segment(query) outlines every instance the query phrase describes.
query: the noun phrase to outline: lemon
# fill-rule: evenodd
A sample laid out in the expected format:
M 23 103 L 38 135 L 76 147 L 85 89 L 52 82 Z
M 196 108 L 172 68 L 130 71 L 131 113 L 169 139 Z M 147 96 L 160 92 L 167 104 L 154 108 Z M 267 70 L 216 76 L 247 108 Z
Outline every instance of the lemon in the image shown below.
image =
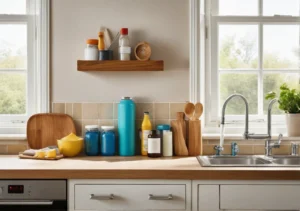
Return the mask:
M 47 151 L 46 154 L 46 158 L 56 158 L 57 154 L 56 149 L 51 149 Z

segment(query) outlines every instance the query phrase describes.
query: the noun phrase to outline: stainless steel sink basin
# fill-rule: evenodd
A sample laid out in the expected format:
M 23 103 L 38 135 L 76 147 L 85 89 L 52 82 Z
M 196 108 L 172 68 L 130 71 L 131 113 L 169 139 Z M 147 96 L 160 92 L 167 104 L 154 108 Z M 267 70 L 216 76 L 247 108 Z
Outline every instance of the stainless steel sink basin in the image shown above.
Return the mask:
M 244 167 L 257 166 L 267 166 L 272 164 L 272 162 L 263 158 L 255 156 L 234 156 L 236 157 L 228 156 L 198 156 L 197 158 L 201 166 L 221 167 L 241 167 L 246 166 Z
M 274 156 L 269 160 L 273 161 L 271 162 L 277 165 L 284 166 L 300 166 L 300 157 L 296 156 Z

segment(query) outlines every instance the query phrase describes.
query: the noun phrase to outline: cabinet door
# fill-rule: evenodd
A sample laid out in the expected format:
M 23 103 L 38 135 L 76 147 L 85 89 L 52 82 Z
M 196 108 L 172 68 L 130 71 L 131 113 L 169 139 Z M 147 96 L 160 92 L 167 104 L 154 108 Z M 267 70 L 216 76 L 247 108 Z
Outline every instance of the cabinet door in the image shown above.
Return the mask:
M 219 185 L 198 185 L 198 211 L 219 211 Z
M 281 210 L 279 211 L 288 210 L 300 210 L 300 185 L 220 185 L 220 209 L 223 210 Z

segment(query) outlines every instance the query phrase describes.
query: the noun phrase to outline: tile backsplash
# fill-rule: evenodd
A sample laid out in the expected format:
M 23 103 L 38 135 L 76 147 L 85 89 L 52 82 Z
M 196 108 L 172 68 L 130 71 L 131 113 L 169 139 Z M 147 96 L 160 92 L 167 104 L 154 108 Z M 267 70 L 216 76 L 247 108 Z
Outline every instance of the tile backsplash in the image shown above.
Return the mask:
M 52 113 L 64 113 L 70 115 L 74 120 L 76 126 L 77 134 L 82 136 L 85 130 L 85 126 L 91 124 L 95 124 L 101 126 L 105 125 L 118 127 L 118 103 L 113 102 L 111 103 L 60 103 L 62 102 L 55 103 L 55 101 L 52 105 Z M 159 124 L 170 124 L 170 120 L 176 119 L 176 112 L 183 112 L 185 103 L 164 103 L 136 103 L 136 121 L 137 127 L 141 124 L 143 117 L 145 111 L 148 111 L 152 122 L 155 127 Z
M 86 125 L 96 125 L 103 126 L 105 125 L 118 127 L 118 103 L 114 102 L 98 103 L 72 103 L 54 102 L 52 105 L 52 113 L 62 113 L 70 115 L 73 119 L 75 123 L 77 135 L 83 136 Z M 140 127 L 143 117 L 143 113 L 146 111 L 150 112 L 150 117 L 152 122 L 155 127 L 159 124 L 170 124 L 171 120 L 176 119 L 176 112 L 183 112 L 185 103 L 183 102 L 175 103 L 159 102 L 157 103 L 136 103 L 136 130 Z M 252 154 L 264 154 L 264 140 L 234 140 L 239 146 L 239 154 L 251 155 Z M 0 140 L 0 154 L 16 154 L 28 148 L 27 141 L 25 140 Z M 215 153 L 214 148 L 215 145 L 219 144 L 219 140 L 206 140 L 204 137 L 203 142 L 203 155 L 211 155 Z M 285 155 L 290 154 L 290 141 L 282 141 L 280 148 L 277 149 L 273 149 L 273 154 L 278 155 Z M 223 154 L 230 154 L 231 144 L 232 140 L 225 140 Z

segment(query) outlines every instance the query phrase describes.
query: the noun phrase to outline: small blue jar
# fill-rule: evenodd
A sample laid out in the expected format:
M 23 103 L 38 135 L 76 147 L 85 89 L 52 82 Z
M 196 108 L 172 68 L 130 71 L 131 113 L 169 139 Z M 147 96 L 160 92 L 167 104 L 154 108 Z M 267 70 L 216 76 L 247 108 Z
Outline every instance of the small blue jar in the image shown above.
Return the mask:
M 85 138 L 84 137 L 85 143 L 85 154 L 89 156 L 96 156 L 100 154 L 100 133 L 97 125 L 88 125 L 84 128 L 86 129 Z
M 106 156 L 111 156 L 115 155 L 116 141 L 114 129 L 114 126 L 102 126 L 101 128 L 102 132 L 101 137 L 101 155 Z

